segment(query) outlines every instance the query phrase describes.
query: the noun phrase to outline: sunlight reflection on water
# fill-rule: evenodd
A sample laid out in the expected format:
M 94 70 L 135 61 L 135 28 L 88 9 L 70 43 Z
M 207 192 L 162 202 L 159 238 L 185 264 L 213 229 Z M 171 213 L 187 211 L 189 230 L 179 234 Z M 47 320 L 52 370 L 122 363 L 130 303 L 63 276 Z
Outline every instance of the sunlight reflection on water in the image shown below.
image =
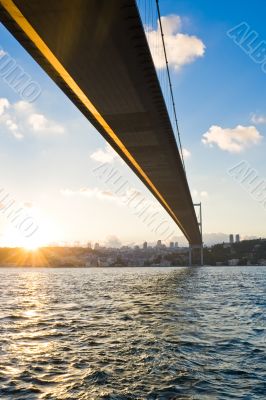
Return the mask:
M 253 267 L 211 268 L 197 268 L 72 269 L 0 269 L 0 322 L 1 347 L 0 354 L 0 399 L 111 399 L 115 400 L 130 399 L 263 399 L 265 383 L 265 293 L 266 269 Z

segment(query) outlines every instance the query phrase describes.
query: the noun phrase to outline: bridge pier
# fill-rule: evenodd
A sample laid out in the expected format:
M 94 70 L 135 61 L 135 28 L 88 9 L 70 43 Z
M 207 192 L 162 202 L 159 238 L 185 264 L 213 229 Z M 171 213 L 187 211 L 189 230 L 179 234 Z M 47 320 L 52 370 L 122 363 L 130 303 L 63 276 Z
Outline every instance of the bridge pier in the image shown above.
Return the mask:
M 191 266 L 193 265 L 193 250 L 195 249 L 199 249 L 200 251 L 200 262 L 195 265 L 199 265 L 202 266 L 204 265 L 203 250 L 203 244 L 199 244 L 201 245 L 189 245 L 188 256 L 188 265 Z
M 188 259 L 188 265 L 191 266 L 193 265 L 193 249 L 200 249 L 200 261 L 198 265 L 203 266 L 204 262 L 203 255 L 203 244 L 202 225 L 202 207 L 201 203 L 197 203 L 192 205 L 199 208 L 199 219 L 198 224 L 200 231 L 201 240 L 201 244 L 189 244 Z

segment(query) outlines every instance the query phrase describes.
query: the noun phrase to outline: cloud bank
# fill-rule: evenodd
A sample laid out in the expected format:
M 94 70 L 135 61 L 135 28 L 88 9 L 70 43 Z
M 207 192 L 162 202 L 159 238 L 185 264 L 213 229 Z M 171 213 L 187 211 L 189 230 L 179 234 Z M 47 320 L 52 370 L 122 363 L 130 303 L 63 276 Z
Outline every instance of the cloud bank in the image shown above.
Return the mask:
M 56 134 L 61 134 L 65 132 L 65 128 L 61 125 L 47 118 L 42 114 L 38 112 L 35 105 L 32 104 L 25 101 L 19 101 L 15 103 L 11 104 L 6 98 L 0 98 L 0 121 L 1 131 L 6 132 L 12 135 L 15 139 L 22 140 L 27 134 L 36 135 L 43 135 L 43 136 Z
M 252 114 L 251 118 L 251 122 L 257 125 L 260 124 L 266 124 L 266 115 L 262 115 Z
M 228 128 L 223 128 L 216 125 L 212 125 L 207 132 L 203 134 L 202 138 L 202 142 L 206 145 L 212 147 L 215 145 L 223 151 L 227 151 L 233 153 L 239 153 L 250 147 L 254 145 L 258 145 L 261 141 L 263 137 L 257 129 L 253 126 L 245 126 L 239 125 L 232 129 Z
M 195 36 L 191 36 L 180 32 L 182 25 L 181 17 L 177 15 L 162 16 L 161 19 L 169 66 L 177 71 L 181 69 L 184 65 L 189 64 L 196 60 L 198 58 L 203 56 L 205 51 L 205 46 L 201 39 L 200 39 Z M 166 67 L 161 38 L 159 22 L 157 20 L 157 29 L 153 30 L 148 27 L 146 34 L 156 69 L 162 69 Z

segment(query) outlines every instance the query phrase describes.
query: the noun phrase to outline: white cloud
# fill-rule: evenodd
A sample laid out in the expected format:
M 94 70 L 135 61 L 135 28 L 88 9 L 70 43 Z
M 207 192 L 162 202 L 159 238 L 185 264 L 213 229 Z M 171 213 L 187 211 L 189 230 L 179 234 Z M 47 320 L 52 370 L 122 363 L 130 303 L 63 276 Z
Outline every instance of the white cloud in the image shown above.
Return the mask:
M 147 198 L 138 190 L 132 187 L 127 190 L 123 193 L 118 194 L 109 190 L 100 189 L 99 187 L 89 188 L 91 187 L 83 187 L 75 190 L 67 188 L 60 191 L 61 195 L 68 197 L 83 197 L 92 198 L 103 201 L 110 201 L 116 205 L 120 207 L 130 207 L 136 214 L 141 211 L 143 207 L 149 207 L 149 212 L 159 212 L 161 208 L 159 204 L 155 201 Z
M 161 21 L 164 35 L 169 36 L 181 30 L 182 26 L 182 24 L 181 17 L 177 15 L 172 14 L 170 15 L 161 17 Z M 158 23 L 160 22 L 157 19 L 157 31 L 159 27 Z
M 185 148 L 183 148 L 182 151 L 183 151 L 183 155 L 184 159 L 187 159 L 191 157 L 191 152 Z
M 5 110 L 9 108 L 10 106 L 10 105 L 9 101 L 5 98 L 0 98 L 0 116 L 4 114 Z
M 262 115 L 252 114 L 251 117 L 251 122 L 257 125 L 258 124 L 266 124 L 266 115 Z
M 192 197 L 201 198 L 205 198 L 205 199 L 209 197 L 209 195 L 207 191 L 204 191 L 192 190 Z
M 202 142 L 206 145 L 213 147 L 213 145 L 217 145 L 222 150 L 234 153 L 239 153 L 251 146 L 259 144 L 263 137 L 259 132 L 254 126 L 245 126 L 239 125 L 232 129 L 228 128 L 223 128 L 219 126 L 213 125 L 209 129 L 202 137 Z
M 13 104 L 13 108 L 16 112 L 23 113 L 32 113 L 34 112 L 34 108 L 32 104 L 26 101 L 22 100 Z
M 114 235 L 110 235 L 106 238 L 105 245 L 107 247 L 109 247 L 118 248 L 122 246 L 122 243 L 119 238 Z
M 94 188 L 84 187 L 77 190 L 67 189 L 63 189 L 61 190 L 61 194 L 65 196 L 82 196 L 92 198 L 90 197 L 95 197 L 99 199 L 103 199 L 112 200 L 116 198 L 116 196 L 110 191 L 106 190 L 102 190 L 97 187 Z
M 5 98 L 0 98 L 0 124 L 8 130 L 15 138 L 19 140 L 23 138 L 23 134 L 19 131 L 19 128 L 14 119 L 9 115 L 9 111 L 12 107 L 8 100 Z
M 21 139 L 28 134 L 60 134 L 64 133 L 64 127 L 58 124 L 51 120 L 49 120 L 42 114 L 38 113 L 34 105 L 29 103 L 25 101 L 19 101 L 10 105 L 9 101 L 5 98 L 0 98 L 0 125 L 5 128 L 17 139 Z
M 2 57 L 6 54 L 8 54 L 2 49 L 0 49 L 0 57 Z
M 28 118 L 28 122 L 34 132 L 45 133 L 49 133 L 60 134 L 64 133 L 64 127 L 60 125 L 48 120 L 43 114 L 33 113 Z
M 90 155 L 90 158 L 96 161 L 104 163 L 112 163 L 117 160 L 123 161 L 110 145 L 107 142 L 104 149 L 98 149 Z
M 206 191 L 201 191 L 200 193 L 200 197 L 207 198 L 208 196 L 208 192 Z
M 195 36 L 191 36 L 186 34 L 180 33 L 181 25 L 181 18 L 176 15 L 162 16 L 161 20 L 164 33 L 164 37 L 166 48 L 169 66 L 174 68 L 175 70 L 179 70 L 182 66 L 193 62 L 197 58 L 203 56 L 205 51 L 205 45 L 200 39 Z M 146 34 L 153 58 L 154 63 L 157 69 L 162 69 L 166 67 L 161 38 L 160 33 L 159 21 L 157 21 L 157 30 L 153 30 L 148 27 Z
M 10 131 L 14 136 L 15 138 L 21 140 L 19 139 L 23 139 L 24 135 L 21 133 L 19 131 L 18 125 L 13 121 L 11 119 L 7 119 L 6 121 L 6 125 Z

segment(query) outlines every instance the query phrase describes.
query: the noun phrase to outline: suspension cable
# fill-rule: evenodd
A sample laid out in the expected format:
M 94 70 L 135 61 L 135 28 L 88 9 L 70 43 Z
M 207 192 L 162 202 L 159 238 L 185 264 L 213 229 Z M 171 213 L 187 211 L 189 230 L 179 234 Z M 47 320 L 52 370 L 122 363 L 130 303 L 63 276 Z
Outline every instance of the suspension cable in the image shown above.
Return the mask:
M 165 43 L 163 30 L 161 20 L 161 16 L 159 4 L 159 0 L 156 0 L 156 2 L 158 17 L 161 35 L 163 47 L 163 49 L 166 65 L 168 81 L 170 89 L 170 94 L 172 102 L 173 108 L 174 117 L 176 129 L 177 131 L 179 144 L 182 162 L 185 174 L 186 174 L 184 159 L 180 133 L 179 127 L 176 110 L 174 97 L 172 85 L 170 72 Z

